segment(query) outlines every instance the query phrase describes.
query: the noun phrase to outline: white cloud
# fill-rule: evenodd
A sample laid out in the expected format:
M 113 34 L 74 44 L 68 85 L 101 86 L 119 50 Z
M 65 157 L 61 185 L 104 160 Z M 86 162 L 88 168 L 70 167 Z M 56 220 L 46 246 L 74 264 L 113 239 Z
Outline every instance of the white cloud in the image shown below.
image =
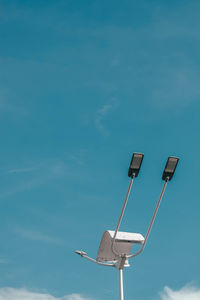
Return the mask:
M 172 290 L 171 288 L 167 287 L 166 286 L 161 294 L 160 293 L 161 300 L 200 300 L 200 289 L 199 289 L 195 287 L 190 285 L 187 285 L 182 288 L 178 290 Z
M 3 287 L 5 288 L 0 288 L 0 300 L 92 300 L 84 297 L 79 294 L 77 294 L 65 295 L 64 297 L 58 298 L 48 294 L 41 293 L 28 291 L 27 289 L 18 289 L 6 287 L 7 288 Z
M 98 113 L 100 113 L 98 114 L 102 116 L 102 117 L 106 115 L 112 107 L 110 104 L 106 104 L 100 109 L 99 109 Z
M 51 244 L 63 244 L 63 242 L 59 239 L 48 235 L 40 232 L 39 231 L 23 229 L 24 228 L 15 228 L 15 232 L 21 236 L 22 237 L 26 239 L 35 241 L 39 241 Z
M 89 298 L 83 298 L 81 295 L 77 294 L 72 294 L 67 296 L 66 296 L 61 299 L 64 300 L 89 300 Z
M 181 67 L 177 67 L 167 66 L 163 63 L 163 68 L 159 72 L 161 77 L 157 81 L 157 85 L 153 87 L 152 92 L 152 104 L 158 108 L 162 108 L 164 109 L 173 107 L 184 108 L 194 102 L 199 101 L 200 94 L 200 90 L 199 83 L 200 77 L 199 72 L 195 71 L 193 66 Z M 184 59 L 182 59 L 182 63 L 184 64 Z
M 4 191 L 0 194 L 0 198 L 3 198 L 15 195 L 16 194 L 27 190 L 31 190 L 47 183 L 50 181 L 55 180 L 63 176 L 66 176 L 68 172 L 68 169 L 65 163 L 61 161 L 57 160 L 48 160 L 43 162 L 39 163 L 34 166 L 24 167 L 18 167 L 10 168 L 10 169 L 6 171 L 6 173 L 13 176 L 16 175 L 18 180 L 16 180 L 16 184 L 12 186 L 11 187 L 10 185 L 8 190 Z M 27 175 L 22 181 L 19 175 Z M 31 177 L 29 176 L 28 175 L 32 175 Z
M 105 117 L 109 112 L 112 108 L 113 107 L 109 104 L 105 104 L 103 107 L 98 110 L 96 119 L 95 120 L 95 124 L 98 130 L 104 135 L 108 135 L 108 132 L 103 124 L 103 120 Z
M 95 121 L 95 125 L 98 130 L 104 135 L 106 136 L 110 134 L 109 133 L 107 129 L 105 127 L 103 123 L 103 122 L 105 118 L 110 112 L 112 110 L 116 107 L 118 103 L 117 103 L 116 99 L 112 99 L 112 102 L 107 104 L 105 104 L 97 111 L 97 115 Z

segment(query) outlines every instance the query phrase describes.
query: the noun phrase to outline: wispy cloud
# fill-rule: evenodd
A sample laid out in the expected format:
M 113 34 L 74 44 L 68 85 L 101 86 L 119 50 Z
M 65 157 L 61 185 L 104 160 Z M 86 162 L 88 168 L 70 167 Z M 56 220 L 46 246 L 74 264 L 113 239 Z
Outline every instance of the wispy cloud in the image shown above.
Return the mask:
M 160 295 L 161 300 L 199 300 L 200 298 L 200 289 L 196 287 L 189 285 L 187 285 L 182 288 L 178 290 L 174 290 L 168 287 L 165 287 L 163 291 Z
M 24 178 L 23 176 L 23 181 L 18 177 L 15 185 L 11 186 L 9 186 L 9 190 L 5 191 L 4 191 L 0 194 L 0 198 L 5 198 L 14 195 L 18 193 L 38 187 L 50 181 L 58 178 L 61 177 L 67 173 L 67 167 L 65 163 L 59 160 L 50 160 L 43 162 L 34 164 L 33 162 L 31 167 L 11 168 L 5 172 L 10 175 L 18 174 L 17 175 L 21 174 L 21 176 L 25 174 L 29 175 Z
M 57 238 L 50 236 L 39 231 L 32 230 L 28 230 L 23 228 L 21 228 L 17 227 L 19 228 L 15 228 L 15 233 L 19 234 L 22 237 L 26 239 L 34 241 L 38 241 L 51 244 L 63 244 L 63 241 Z
M 153 105 L 157 107 L 162 109 L 171 108 L 172 104 L 176 109 L 176 107 L 180 108 L 184 108 L 194 102 L 199 101 L 200 97 L 200 88 L 199 86 L 200 76 L 199 72 L 192 68 L 192 66 L 183 67 L 173 66 L 169 67 L 163 64 L 163 70 L 159 71 L 161 75 L 157 83 L 152 89 L 152 101 Z
M 95 118 L 95 123 L 96 127 L 102 134 L 107 136 L 109 133 L 107 129 L 105 127 L 103 123 L 103 120 L 105 117 L 109 112 L 112 108 L 112 106 L 108 104 L 107 104 L 102 107 L 102 108 L 98 110 L 96 120 Z
M 97 114 L 95 120 L 95 125 L 96 127 L 102 135 L 107 136 L 109 135 L 109 131 L 107 129 L 104 124 L 104 121 L 108 114 L 116 107 L 117 103 L 117 102 L 114 98 L 113 101 L 109 103 L 103 105 L 97 112 Z
M 36 292 L 32 292 L 24 288 L 20 289 L 13 288 L 7 287 L 3 287 L 5 288 L 0 288 L 0 300 L 23 300 L 21 299 L 28 300 L 92 300 L 91 298 L 87 298 L 79 294 L 72 294 L 66 295 L 62 297 L 55 297 L 49 294 L 40 293 Z
M 73 165 L 75 163 L 81 166 L 85 164 L 85 159 L 88 152 L 88 150 L 86 149 L 81 149 L 75 152 L 74 150 L 69 156 L 70 161 L 73 161 Z

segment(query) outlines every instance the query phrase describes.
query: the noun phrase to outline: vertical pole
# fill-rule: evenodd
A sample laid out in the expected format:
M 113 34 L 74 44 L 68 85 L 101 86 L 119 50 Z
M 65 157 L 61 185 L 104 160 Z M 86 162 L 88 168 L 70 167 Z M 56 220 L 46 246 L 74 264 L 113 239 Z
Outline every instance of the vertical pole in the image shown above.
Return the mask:
M 119 278 L 120 292 L 120 300 L 124 300 L 123 285 L 123 269 L 119 269 Z

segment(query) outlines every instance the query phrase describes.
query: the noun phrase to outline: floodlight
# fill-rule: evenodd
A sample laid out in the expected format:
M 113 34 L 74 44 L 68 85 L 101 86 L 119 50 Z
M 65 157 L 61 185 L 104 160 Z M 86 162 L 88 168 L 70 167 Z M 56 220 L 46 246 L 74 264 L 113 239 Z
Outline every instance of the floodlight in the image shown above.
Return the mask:
M 179 160 L 179 158 L 175 157 L 168 157 L 168 159 L 162 176 L 162 179 L 166 181 L 170 181 L 172 178 L 174 173 Z
M 128 176 L 134 178 L 132 177 L 137 177 L 141 166 L 144 155 L 145 154 L 139 153 L 134 153 L 132 157 L 132 158 L 129 168 L 128 172 Z

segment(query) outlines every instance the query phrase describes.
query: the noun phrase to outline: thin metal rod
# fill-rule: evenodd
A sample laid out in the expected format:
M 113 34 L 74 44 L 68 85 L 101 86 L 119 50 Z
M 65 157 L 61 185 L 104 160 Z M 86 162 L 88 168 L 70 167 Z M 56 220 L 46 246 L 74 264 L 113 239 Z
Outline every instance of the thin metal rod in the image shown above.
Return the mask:
M 124 300 L 123 284 L 123 269 L 119 269 L 119 281 L 120 295 L 120 300 Z
M 156 216 L 162 199 L 167 185 L 168 180 L 166 180 L 161 191 L 160 195 L 155 208 L 151 221 L 149 226 L 145 237 L 144 242 L 140 250 L 134 254 L 128 255 L 127 258 L 135 257 L 136 256 L 142 252 L 145 246 L 151 230 Z
M 97 264 L 103 266 L 115 267 L 115 266 L 114 262 L 113 264 L 107 263 L 98 262 L 98 261 L 92 258 L 87 256 L 88 255 L 83 255 L 82 257 L 87 259 L 88 260 Z
M 128 189 L 122 209 L 120 215 L 115 231 L 112 242 L 112 246 L 111 247 L 112 251 L 115 255 L 119 256 L 119 253 L 116 252 L 114 248 L 114 245 L 117 233 L 121 223 L 122 219 L 127 203 L 130 193 L 134 177 L 133 178 L 132 176 L 129 184 Z

